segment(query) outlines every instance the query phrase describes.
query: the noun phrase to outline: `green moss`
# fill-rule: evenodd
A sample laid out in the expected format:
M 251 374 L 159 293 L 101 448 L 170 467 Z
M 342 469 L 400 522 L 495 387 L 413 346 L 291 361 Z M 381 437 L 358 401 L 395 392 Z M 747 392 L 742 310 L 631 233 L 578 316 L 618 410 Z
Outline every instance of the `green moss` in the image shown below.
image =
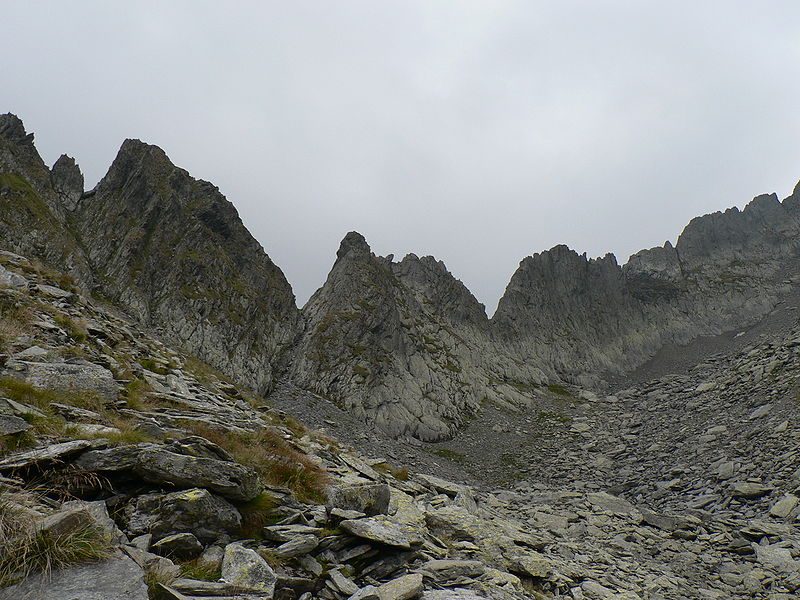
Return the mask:
M 552 393 L 562 396 L 571 396 L 571 393 L 563 385 L 559 384 L 548 384 L 547 389 Z

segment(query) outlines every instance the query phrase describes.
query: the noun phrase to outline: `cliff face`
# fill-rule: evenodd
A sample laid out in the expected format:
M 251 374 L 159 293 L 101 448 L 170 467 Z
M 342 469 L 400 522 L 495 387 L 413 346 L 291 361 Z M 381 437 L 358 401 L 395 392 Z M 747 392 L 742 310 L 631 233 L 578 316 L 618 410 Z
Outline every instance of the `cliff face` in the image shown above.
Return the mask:
M 73 159 L 62 156 L 51 171 L 40 157 L 33 143 L 34 135 L 27 133 L 21 120 L 13 114 L 0 115 L 0 241 L 4 248 L 39 258 L 85 283 L 91 282 L 91 274 L 75 236 L 65 227 L 63 206 L 61 202 L 61 190 L 68 190 L 75 197 L 75 182 L 80 179 L 79 197 L 82 192 L 82 176 Z
M 23 124 L 15 115 L 0 115 L 0 243 L 5 248 L 34 257 L 73 275 L 81 286 L 113 301 L 146 326 L 157 328 L 172 342 L 182 346 L 232 378 L 264 393 L 273 385 L 275 365 L 298 331 L 299 315 L 291 288 L 285 277 L 243 225 L 235 209 L 211 183 L 193 179 L 187 172 L 173 165 L 161 149 L 135 140 L 126 140 L 105 177 L 92 192 L 83 193 L 83 175 L 73 159 L 63 154 L 50 169 L 44 164 Z
M 516 354 L 553 366 L 561 378 L 589 385 L 605 372 L 621 373 L 640 365 L 666 343 L 684 344 L 700 336 L 717 334 L 753 323 L 770 311 L 798 276 L 796 265 L 800 241 L 800 195 L 796 192 L 781 203 L 775 195 L 757 196 L 742 212 L 735 208 L 693 219 L 681 234 L 675 247 L 670 244 L 637 253 L 621 268 L 612 255 L 593 261 L 562 246 L 524 259 L 509 285 L 491 322 L 500 341 L 513 347 Z
M 335 263 L 324 285 L 312 297 L 304 308 L 305 332 L 297 348 L 292 369 L 292 378 L 298 384 L 326 396 L 372 421 L 392 435 L 413 435 L 422 439 L 438 439 L 453 434 L 460 423 L 475 410 L 485 394 L 485 384 L 478 366 L 477 340 L 460 335 L 470 327 L 484 330 L 488 323 L 483 307 L 446 269 L 443 264 L 428 257 L 420 259 L 411 254 L 399 263 L 374 255 L 361 235 L 352 231 L 342 241 Z
M 209 182 L 193 179 L 187 172 L 173 165 L 160 148 L 134 140 L 126 140 L 109 170 L 94 191 L 85 195 L 70 214 L 70 220 L 84 246 L 102 292 L 133 314 L 141 323 L 161 328 L 167 336 L 228 375 L 262 392 L 271 388 L 274 367 L 282 351 L 294 336 L 300 319 L 292 291 L 283 274 L 245 228 L 232 204 Z

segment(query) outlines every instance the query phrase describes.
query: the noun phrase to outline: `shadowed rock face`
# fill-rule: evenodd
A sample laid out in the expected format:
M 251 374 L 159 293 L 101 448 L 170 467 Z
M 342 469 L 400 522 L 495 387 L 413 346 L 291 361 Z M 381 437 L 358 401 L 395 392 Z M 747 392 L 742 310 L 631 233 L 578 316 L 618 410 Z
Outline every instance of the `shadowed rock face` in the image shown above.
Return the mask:
M 716 334 L 753 323 L 770 311 L 797 276 L 796 263 L 800 241 L 800 196 L 796 192 L 782 203 L 774 194 L 756 197 L 742 212 L 735 208 L 693 219 L 681 234 L 675 247 L 670 244 L 636 253 L 623 268 L 618 266 L 612 254 L 594 261 L 561 246 L 524 259 L 513 276 L 491 322 L 501 342 L 512 346 L 518 356 L 553 366 L 561 378 L 589 385 L 605 372 L 622 373 L 643 363 L 666 343 L 685 344 L 699 336 Z
M 478 335 L 488 324 L 482 305 L 437 260 L 410 255 L 399 263 L 374 255 L 361 235 L 352 231 L 342 241 L 335 263 L 324 285 L 311 298 L 303 310 L 306 323 L 305 332 L 297 348 L 292 369 L 292 377 L 296 383 L 329 397 L 377 424 L 392 435 L 412 435 L 425 439 L 438 439 L 452 434 L 465 417 L 475 410 L 486 391 L 476 353 L 479 345 Z
M 22 120 L 12 114 L 0 115 L 0 243 L 5 249 L 36 257 L 57 268 L 74 276 L 83 283 L 91 283 L 91 274 L 74 235 L 64 227 L 64 212 L 59 194 L 51 177 L 51 173 L 39 155 L 33 143 L 34 135 L 26 133 Z M 62 156 L 59 173 L 68 160 L 72 162 L 72 180 L 81 173 L 72 160 Z M 56 175 L 56 180 L 63 181 L 61 175 Z
M 148 325 L 160 327 L 171 338 L 228 375 L 262 392 L 269 389 L 273 381 L 273 368 L 285 345 L 292 340 L 300 319 L 292 291 L 283 274 L 245 228 L 232 204 L 209 182 L 193 179 L 187 172 L 173 165 L 160 148 L 134 140 L 125 140 L 109 171 L 94 191 L 81 200 L 70 218 L 82 241 L 94 270 L 102 276 L 102 291 Z

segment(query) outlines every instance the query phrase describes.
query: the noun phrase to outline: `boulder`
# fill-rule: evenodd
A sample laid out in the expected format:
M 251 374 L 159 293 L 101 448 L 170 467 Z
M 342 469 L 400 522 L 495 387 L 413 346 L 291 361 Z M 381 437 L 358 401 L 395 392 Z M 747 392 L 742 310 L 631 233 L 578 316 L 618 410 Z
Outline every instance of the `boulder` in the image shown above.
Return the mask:
M 162 494 L 148 494 L 139 496 L 130 501 L 123 511 L 123 517 L 129 534 L 134 535 L 149 533 L 153 535 L 153 540 L 157 541 L 171 534 L 189 532 L 205 543 L 213 542 L 223 535 L 236 533 L 241 525 L 241 516 L 235 507 L 224 499 L 204 489 L 196 488 L 177 492 Z
M 328 510 L 337 509 L 361 512 L 368 516 L 388 513 L 390 498 L 390 489 L 387 484 L 370 482 L 352 484 L 344 483 L 328 488 L 326 506 Z
M 378 587 L 377 592 L 380 600 L 410 600 L 421 595 L 423 588 L 423 579 L 421 574 L 416 573 L 403 576 L 383 584 Z
M 0 435 L 11 435 L 21 433 L 28 430 L 32 427 L 28 422 L 21 418 L 11 415 L 4 415 L 0 414 Z
M 144 443 L 87 452 L 80 456 L 76 463 L 82 469 L 92 471 L 132 471 L 147 482 L 181 488 L 204 488 L 236 501 L 248 501 L 260 494 L 261 486 L 257 473 L 252 469 L 231 461 L 176 453 L 161 445 Z
M 222 565 L 222 579 L 229 584 L 251 591 L 259 592 L 271 595 L 274 591 L 277 577 L 267 562 L 253 550 L 249 549 L 238 543 L 233 543 L 226 546 Z
M 152 550 L 157 554 L 167 557 L 172 557 L 183 560 L 192 558 L 198 555 L 203 551 L 203 547 L 195 535 L 191 533 L 185 532 L 163 537 L 152 545 Z
M 340 523 L 340 527 L 344 530 L 353 535 L 371 541 L 407 550 L 412 548 L 412 538 L 398 524 L 388 520 L 389 519 L 367 518 L 352 520 L 345 520 Z
M 0 471 L 7 470 L 31 467 L 39 467 L 58 462 L 91 446 L 92 442 L 85 440 L 75 440 L 56 444 L 32 450 L 11 454 L 0 461 Z

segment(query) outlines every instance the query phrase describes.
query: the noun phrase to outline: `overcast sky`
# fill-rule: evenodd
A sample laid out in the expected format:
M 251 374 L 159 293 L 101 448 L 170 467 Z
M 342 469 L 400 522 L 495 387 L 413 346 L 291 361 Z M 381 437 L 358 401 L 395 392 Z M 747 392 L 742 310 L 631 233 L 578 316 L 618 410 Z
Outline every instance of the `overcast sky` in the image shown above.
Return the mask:
M 245 224 L 287 276 L 301 305 L 324 280 L 346 231 L 361 231 L 378 254 L 434 254 L 486 304 L 490 314 L 522 257 L 562 243 L 594 257 L 613 251 L 621 264 L 636 250 L 673 241 L 693 216 L 744 204 L 763 191 L 788 196 L 800 175 L 800 1 L 782 1 L 497 1 L 282 0 L 278 2 L 28 2 L 6 2 L 2 11 L 0 112 L 15 112 L 35 134 L 38 150 L 50 165 L 62 152 L 77 158 L 90 187 L 103 176 L 124 138 L 135 137 L 162 147 L 176 164 L 216 184 L 237 208 Z

